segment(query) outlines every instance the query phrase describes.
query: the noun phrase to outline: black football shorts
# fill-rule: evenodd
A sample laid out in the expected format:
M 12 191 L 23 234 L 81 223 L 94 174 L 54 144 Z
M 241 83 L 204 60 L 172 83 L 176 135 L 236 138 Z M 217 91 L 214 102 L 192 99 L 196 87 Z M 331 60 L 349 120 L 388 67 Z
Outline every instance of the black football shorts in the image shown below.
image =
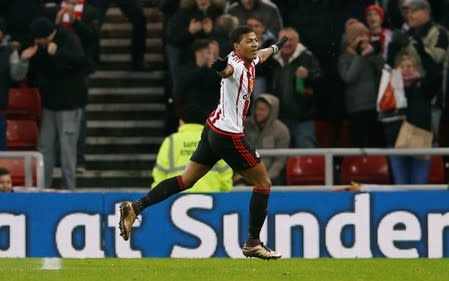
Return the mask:
M 249 142 L 243 133 L 237 134 L 225 132 L 218 129 L 207 124 L 205 124 L 198 147 L 191 157 L 191 160 L 198 163 L 212 167 L 218 161 L 222 159 L 235 171 L 242 171 L 254 167 L 261 162 L 260 156 Z

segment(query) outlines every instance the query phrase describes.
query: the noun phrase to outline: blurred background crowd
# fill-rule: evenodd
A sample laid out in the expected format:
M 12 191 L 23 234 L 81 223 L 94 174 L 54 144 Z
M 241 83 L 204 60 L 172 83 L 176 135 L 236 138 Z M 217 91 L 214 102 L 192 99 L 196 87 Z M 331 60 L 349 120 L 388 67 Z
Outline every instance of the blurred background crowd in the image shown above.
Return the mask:
M 252 98 L 254 105 L 248 116 L 247 135 L 257 148 L 380 147 L 393 147 L 404 120 L 433 133 L 433 146 L 449 146 L 448 134 L 449 104 L 446 92 L 448 87 L 449 0 L 385 0 L 381 1 L 357 0 L 160 0 L 150 2 L 163 12 L 163 46 L 168 77 L 165 93 L 171 111 L 166 121 L 167 134 L 177 130 L 177 120 L 185 108 L 193 104 L 199 106 L 199 114 L 203 120 L 215 108 L 219 97 L 220 79 L 209 67 L 216 58 L 225 56 L 233 49 L 227 35 L 240 24 L 250 26 L 257 35 L 261 48 L 268 46 L 285 35 L 290 39 L 283 49 L 264 64 L 256 68 L 257 78 Z M 147 24 L 142 2 L 138 0 L 64 0 L 60 1 L 32 0 L 1 0 L 0 5 L 0 106 L 6 110 L 8 90 L 21 84 L 38 88 L 42 99 L 43 111 L 39 126 L 39 150 L 45 155 L 46 185 L 50 187 L 54 165 L 60 165 L 63 173 L 62 187 L 74 188 L 77 168 L 84 169 L 84 143 L 86 136 L 86 106 L 88 102 L 89 78 L 101 66 L 100 33 L 106 12 L 112 3 L 120 8 L 132 25 L 130 53 L 130 67 L 131 71 L 150 72 L 158 68 L 145 59 Z M 385 117 L 379 110 L 378 94 L 382 72 L 385 64 L 401 70 L 408 106 L 406 111 Z M 403 157 L 389 157 L 394 183 L 426 183 L 431 160 Z M 265 158 L 271 178 L 275 184 L 285 184 L 285 168 L 287 157 Z M 7 151 L 6 134 L 6 115 L 0 114 L 0 147 Z M 333 129 L 330 134 L 322 135 L 325 125 Z M 236 174 L 233 183 L 246 184 Z M 407 174 L 417 175 L 416 171 L 425 171 L 411 179 Z

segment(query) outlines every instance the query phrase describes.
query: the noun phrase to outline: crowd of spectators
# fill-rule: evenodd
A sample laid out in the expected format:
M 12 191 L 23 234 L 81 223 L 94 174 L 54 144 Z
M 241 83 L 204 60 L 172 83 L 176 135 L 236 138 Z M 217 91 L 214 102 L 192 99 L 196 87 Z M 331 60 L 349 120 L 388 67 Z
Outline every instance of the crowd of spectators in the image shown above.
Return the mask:
M 191 101 L 210 109 L 210 101 L 206 102 L 205 93 L 216 93 L 208 96 L 208 100 L 218 99 L 218 92 L 205 81 L 213 78 L 204 74 L 188 81 L 191 87 L 186 87 L 184 75 L 188 69 L 195 70 L 197 66 L 184 68 L 197 56 L 188 55 L 193 49 L 196 54 L 198 43 L 206 44 L 207 40 L 218 43 L 220 56 L 226 56 L 231 47 L 221 43 L 224 31 L 229 32 L 235 25 L 249 25 L 255 32 L 262 47 L 285 35 L 290 38 L 281 52 L 257 70 L 257 78 L 252 98 L 256 101 L 261 93 L 270 93 L 279 99 L 279 120 L 289 128 L 290 141 L 289 147 L 312 148 L 320 146 L 316 138 L 315 120 L 323 120 L 338 127 L 347 119 L 350 125 L 350 147 L 391 147 L 398 133 L 397 129 L 405 118 L 414 122 L 416 115 L 420 115 L 414 125 L 427 130 L 433 130 L 434 143 L 437 147 L 442 111 L 447 115 L 447 102 L 445 91 L 447 87 L 448 39 L 448 1 L 405 0 L 395 1 L 324 1 L 287 1 L 249 0 L 229 1 L 197 0 L 193 1 L 161 1 L 162 10 L 170 8 L 170 15 L 166 20 L 166 35 L 167 57 L 171 81 L 171 95 L 178 111 Z M 377 99 L 381 74 L 385 64 L 401 68 L 400 63 L 396 61 L 404 52 L 410 54 L 419 64 L 419 79 L 411 87 L 433 85 L 433 88 L 421 88 L 418 92 L 426 92 L 427 98 L 422 99 L 410 95 L 410 86 L 406 87 L 407 98 L 411 101 L 406 116 L 393 125 L 381 122 L 377 106 Z M 403 181 L 398 174 L 398 157 L 390 157 L 394 182 L 400 183 L 422 183 L 422 180 Z M 254 122 L 257 113 L 254 106 L 248 117 L 248 123 Z M 271 148 L 283 146 L 263 146 L 270 141 L 256 141 L 258 148 Z M 256 139 L 261 136 L 251 135 L 258 130 L 252 130 L 247 137 Z M 429 169 L 422 169 L 426 175 Z M 429 166 L 428 158 L 424 165 Z M 271 180 L 277 181 L 274 175 Z
M 403 0 L 364 1 L 332 0 L 158 0 L 159 7 L 164 14 L 164 32 L 163 39 L 169 77 L 168 95 L 178 116 L 188 104 L 195 103 L 203 109 L 203 117 L 213 108 L 219 97 L 219 77 L 208 68 L 216 58 L 226 56 L 232 49 L 227 38 L 231 30 L 240 25 L 248 25 L 254 30 L 261 46 L 266 46 L 285 35 L 290 38 L 280 53 L 258 68 L 253 100 L 273 95 L 279 102 L 279 119 L 289 130 L 289 147 L 306 148 L 320 147 L 316 137 L 315 120 L 324 120 L 338 127 L 347 119 L 351 126 L 351 146 L 356 147 L 392 147 L 399 123 L 386 124 L 379 119 L 376 103 L 382 70 L 385 64 L 404 69 L 406 62 L 412 64 L 416 71 L 402 74 L 408 79 L 414 75 L 414 79 L 405 81 L 409 108 L 406 117 L 409 121 L 420 115 L 414 125 L 434 132 L 434 146 L 438 145 L 438 130 L 442 118 L 448 119 L 448 100 L 446 96 L 448 80 L 448 49 L 449 1 Z M 40 88 L 43 95 L 44 111 L 80 109 L 80 121 L 73 119 L 73 124 L 79 123 L 73 131 L 76 136 L 82 127 L 85 102 L 78 97 L 87 95 L 87 79 L 94 70 L 99 56 L 98 40 L 100 27 L 109 4 L 108 0 L 71 0 L 55 1 L 33 0 L 4 1 L 0 10 L 0 34 L 8 34 L 11 41 L 8 57 L 15 50 L 22 55 L 22 60 L 30 60 L 29 81 Z M 134 69 L 146 70 L 150 69 L 143 56 L 146 32 L 142 7 L 138 0 L 128 1 L 117 0 L 119 7 L 127 15 L 133 26 L 131 51 Z M 67 93 L 67 87 L 58 88 L 53 75 L 63 75 L 58 64 L 48 64 L 52 60 L 70 64 L 70 72 L 65 73 L 73 80 L 73 71 L 80 75 L 76 86 L 86 85 L 77 90 L 77 99 L 62 98 L 63 102 L 54 107 L 55 99 L 49 99 L 49 92 Z M 55 30 L 55 34 L 74 33 L 80 43 L 81 55 L 72 66 L 78 43 L 73 43 L 73 49 L 62 52 L 57 41 L 49 37 Z M 45 16 L 52 29 L 39 29 L 36 24 L 44 22 L 40 16 Z M 257 110 L 252 108 L 248 123 L 257 120 Z M 421 99 L 411 95 L 418 86 Z M 69 173 L 73 173 L 74 165 L 71 159 Z M 70 51 L 70 58 L 60 56 Z M 39 44 L 39 38 L 50 39 Z M 61 159 L 63 167 L 68 161 Z M 263 145 L 268 141 L 257 141 Z M 65 155 L 61 144 L 61 155 Z M 8 81 L 16 78 L 9 76 Z

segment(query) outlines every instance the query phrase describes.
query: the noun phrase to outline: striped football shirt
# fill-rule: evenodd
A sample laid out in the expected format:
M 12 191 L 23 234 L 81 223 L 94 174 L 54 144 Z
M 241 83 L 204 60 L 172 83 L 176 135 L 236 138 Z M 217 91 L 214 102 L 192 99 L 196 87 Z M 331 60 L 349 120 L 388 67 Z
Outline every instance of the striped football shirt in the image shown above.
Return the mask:
M 226 132 L 233 133 L 243 133 L 243 128 L 245 119 L 250 106 L 250 98 L 254 88 L 255 78 L 255 67 L 259 62 L 259 56 L 250 63 L 247 63 L 233 51 L 228 56 L 228 64 L 233 67 L 233 74 L 228 77 L 222 78 L 221 82 L 220 97 L 219 103 L 216 109 L 211 114 L 208 119 L 209 125 Z

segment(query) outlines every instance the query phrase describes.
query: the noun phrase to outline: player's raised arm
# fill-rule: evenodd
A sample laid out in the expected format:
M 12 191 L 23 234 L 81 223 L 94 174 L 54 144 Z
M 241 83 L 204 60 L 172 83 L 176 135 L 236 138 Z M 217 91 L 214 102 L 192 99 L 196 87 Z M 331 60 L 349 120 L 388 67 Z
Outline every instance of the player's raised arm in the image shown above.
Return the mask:
M 232 75 L 234 70 L 232 66 L 228 65 L 228 57 L 224 57 L 226 58 L 217 58 L 210 67 L 214 70 L 223 78 L 230 77 L 228 76 Z
M 265 61 L 272 55 L 276 54 L 284 45 L 287 42 L 288 38 L 289 37 L 283 36 L 280 40 L 269 47 L 267 48 L 261 49 L 258 51 L 258 55 L 261 63 Z

